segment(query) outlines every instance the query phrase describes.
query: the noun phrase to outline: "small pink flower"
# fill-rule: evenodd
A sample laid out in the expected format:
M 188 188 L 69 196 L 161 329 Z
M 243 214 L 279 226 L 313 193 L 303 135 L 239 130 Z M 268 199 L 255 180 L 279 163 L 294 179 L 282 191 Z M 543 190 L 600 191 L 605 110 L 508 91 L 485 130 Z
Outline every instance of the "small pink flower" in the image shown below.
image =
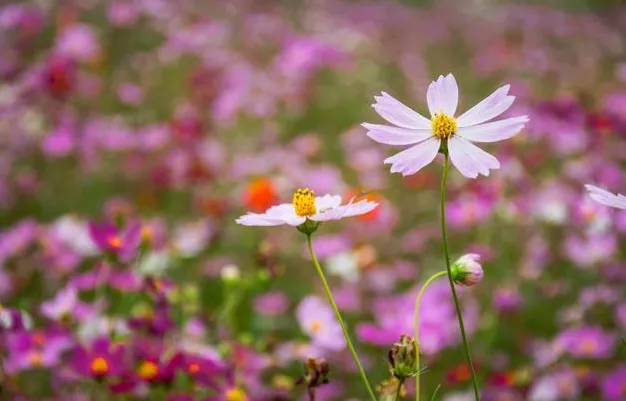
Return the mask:
M 626 210 L 626 196 L 619 194 L 615 194 L 595 186 L 588 184 L 585 186 L 588 191 L 591 198 L 597 202 L 604 205 L 615 208 Z
M 365 200 L 355 201 L 354 197 L 347 204 L 341 205 L 342 200 L 340 195 L 325 195 L 321 197 L 314 197 L 314 192 L 308 189 L 300 189 L 294 194 L 292 203 L 286 203 L 271 207 L 263 214 L 249 213 L 235 220 L 239 224 L 249 226 L 275 226 L 282 225 L 299 226 L 305 223 L 307 219 L 317 222 L 336 220 L 349 217 L 366 214 L 376 208 L 378 203 Z
M 447 150 L 454 166 L 466 177 L 475 178 L 480 174 L 488 176 L 491 169 L 498 169 L 501 163 L 492 155 L 475 146 L 472 142 L 495 142 L 511 138 L 517 134 L 529 120 L 527 116 L 520 116 L 492 122 L 487 122 L 505 112 L 512 104 L 516 97 L 508 95 L 510 85 L 502 86 L 478 104 L 457 118 L 454 117 L 458 102 L 458 86 L 453 75 L 449 74 L 445 77 L 441 76 L 428 87 L 427 96 L 428 107 L 431 114 L 430 120 L 406 106 L 385 92 L 380 96 L 375 96 L 376 102 L 373 107 L 378 114 L 394 126 L 365 123 L 361 125 L 368 130 L 368 136 L 376 142 L 391 145 L 412 145 L 411 147 L 385 160 L 385 164 L 392 164 L 391 173 L 398 172 L 405 176 L 414 174 L 434 160 L 441 149 Z

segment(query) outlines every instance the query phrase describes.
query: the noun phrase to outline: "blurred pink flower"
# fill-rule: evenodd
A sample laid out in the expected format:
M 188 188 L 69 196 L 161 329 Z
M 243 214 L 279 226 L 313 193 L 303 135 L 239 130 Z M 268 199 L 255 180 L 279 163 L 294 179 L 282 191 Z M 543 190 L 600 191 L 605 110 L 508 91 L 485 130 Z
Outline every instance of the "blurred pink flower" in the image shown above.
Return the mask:
M 480 174 L 488 176 L 491 169 L 498 169 L 501 165 L 495 157 L 475 146 L 471 142 L 495 142 L 510 138 L 518 134 L 529 119 L 525 116 L 514 117 L 490 123 L 486 122 L 504 113 L 512 104 L 516 97 L 508 95 L 509 84 L 499 88 L 488 97 L 459 117 L 454 118 L 458 102 L 458 88 L 454 75 L 450 74 L 445 77 L 441 76 L 428 87 L 427 96 L 428 107 L 431 114 L 431 121 L 417 113 L 386 93 L 375 97 L 376 102 L 373 106 L 380 116 L 395 126 L 391 126 L 366 123 L 362 124 L 368 131 L 368 136 L 377 142 L 390 145 L 414 145 L 406 150 L 386 159 L 385 164 L 392 164 L 391 173 L 398 172 L 405 176 L 414 174 L 433 160 L 442 148 L 449 153 L 452 162 L 463 175 L 469 178 L 475 178 Z
M 59 54 L 77 61 L 85 62 L 89 61 L 93 61 L 99 56 L 100 46 L 96 34 L 91 26 L 84 24 L 75 24 L 66 28 L 57 38 L 56 47 Z
M 341 351 L 347 346 L 340 326 L 335 317 L 332 310 L 326 302 L 315 296 L 306 296 L 300 303 L 296 312 L 297 319 L 301 327 L 306 334 L 310 336 L 314 346 L 318 346 L 324 349 L 335 351 Z
M 615 340 L 615 336 L 605 331 L 598 326 L 582 326 L 563 331 L 556 337 L 555 341 L 557 348 L 577 358 L 594 359 L 601 359 L 611 357 Z
M 626 365 L 621 365 L 605 376 L 601 385 L 604 400 L 609 401 L 621 401 L 626 399 Z
M 275 316 L 283 314 L 286 310 L 288 306 L 288 301 L 284 293 L 276 291 L 270 292 L 257 296 L 254 301 L 254 308 L 257 313 L 264 316 Z

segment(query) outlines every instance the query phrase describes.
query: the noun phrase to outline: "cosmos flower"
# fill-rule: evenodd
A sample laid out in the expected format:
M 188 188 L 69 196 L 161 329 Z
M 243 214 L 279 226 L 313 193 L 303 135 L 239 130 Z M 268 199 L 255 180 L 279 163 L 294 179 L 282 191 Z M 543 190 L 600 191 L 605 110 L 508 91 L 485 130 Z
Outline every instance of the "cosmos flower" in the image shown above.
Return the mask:
M 595 186 L 588 184 L 585 186 L 591 198 L 597 202 L 604 205 L 615 208 L 622 209 L 626 210 L 626 196 L 619 194 L 615 194 Z
M 70 357 L 70 366 L 78 373 L 87 377 L 99 379 L 109 376 L 113 376 L 121 374 L 126 366 L 124 359 L 124 346 L 112 344 L 108 338 L 100 337 L 95 339 L 89 348 L 85 348 L 80 346 L 75 348 Z
M 341 328 L 339 324 L 336 320 L 330 307 L 318 297 L 314 296 L 308 296 L 302 300 L 297 309 L 297 319 L 304 332 L 310 336 L 314 345 L 327 350 L 338 351 L 342 350 L 346 347 L 346 343 L 342 334 Z
M 132 224 L 123 230 L 119 231 L 114 224 L 107 222 L 99 224 L 95 223 L 89 223 L 89 232 L 91 239 L 101 251 L 113 254 L 118 255 L 124 260 L 128 260 L 133 257 L 134 252 L 140 244 L 141 240 L 141 224 Z
M 458 86 L 453 75 L 449 74 L 445 77 L 441 76 L 429 85 L 427 93 L 427 102 L 431 116 L 429 120 L 400 102 L 385 92 L 380 96 L 375 96 L 376 102 L 373 107 L 378 114 L 394 126 L 365 123 L 361 125 L 368 130 L 368 136 L 376 142 L 389 145 L 412 145 L 411 147 L 385 160 L 385 164 L 392 164 L 391 173 L 398 172 L 405 176 L 414 174 L 434 160 L 439 151 L 448 152 L 453 165 L 467 178 L 475 178 L 480 174 L 488 176 L 490 170 L 500 168 L 500 163 L 495 157 L 474 145 L 472 142 L 495 142 L 511 138 L 519 133 L 529 119 L 525 116 L 514 117 L 492 122 L 487 122 L 505 112 L 512 104 L 516 97 L 508 95 L 510 85 L 502 86 L 482 101 L 459 117 L 454 117 L 458 102 Z
M 321 197 L 315 197 L 314 191 L 307 189 L 299 189 L 293 196 L 293 203 L 286 203 L 271 207 L 263 214 L 249 213 L 235 220 L 239 224 L 249 226 L 273 226 L 284 225 L 299 226 L 305 223 L 309 219 L 316 222 L 338 220 L 342 218 L 360 215 L 370 212 L 379 205 L 375 202 L 360 200 L 355 202 L 355 198 L 352 198 L 347 204 L 341 205 L 342 200 L 340 195 L 325 195 Z

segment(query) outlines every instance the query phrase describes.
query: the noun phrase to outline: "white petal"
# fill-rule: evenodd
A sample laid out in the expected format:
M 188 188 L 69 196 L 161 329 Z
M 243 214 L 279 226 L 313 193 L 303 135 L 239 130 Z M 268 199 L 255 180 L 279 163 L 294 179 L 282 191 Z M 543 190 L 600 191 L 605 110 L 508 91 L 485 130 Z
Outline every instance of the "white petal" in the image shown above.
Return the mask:
M 505 85 L 499 88 L 486 98 L 467 111 L 457 118 L 458 127 L 465 127 L 483 123 L 496 117 L 509 109 L 516 97 L 507 95 L 511 85 Z
M 363 123 L 362 126 L 368 130 L 367 136 L 379 143 L 390 145 L 408 145 L 417 143 L 426 139 L 433 135 L 431 129 L 408 129 L 375 124 Z
M 591 198 L 597 202 L 610 207 L 622 209 L 626 209 L 626 196 L 619 194 L 614 194 L 601 188 L 591 185 L 587 184 L 585 186 L 589 193 Z
M 389 122 L 400 127 L 416 129 L 429 129 L 431 124 L 429 120 L 420 114 L 413 110 L 385 92 L 382 92 L 381 96 L 375 96 L 376 103 L 372 105 L 372 106 L 379 115 Z
M 488 176 L 490 169 L 498 169 L 500 165 L 499 161 L 492 155 L 484 151 L 463 138 L 454 135 L 448 142 L 448 147 L 450 158 L 455 167 L 465 176 L 469 178 L 475 178 L 480 174 Z
M 242 216 L 235 220 L 237 224 L 248 226 L 274 226 L 283 225 L 286 223 L 279 219 L 273 219 L 269 218 L 265 215 L 261 214 L 248 213 L 248 214 Z
M 405 176 L 413 174 L 434 160 L 440 148 L 440 141 L 437 137 L 432 137 L 427 140 L 384 160 L 385 164 L 393 164 L 390 171 L 393 173 L 398 172 Z
M 462 127 L 457 130 L 457 135 L 469 140 L 477 142 L 495 142 L 508 139 L 518 134 L 529 120 L 528 116 L 519 116 L 489 123 L 481 124 L 468 127 Z
M 447 115 L 452 117 L 455 114 L 458 103 L 458 86 L 454 77 L 451 73 L 444 77 L 440 75 L 438 79 L 430 84 L 427 91 L 427 101 L 429 110 L 432 116 L 438 112 L 442 112 Z
M 288 224 L 286 225 L 297 226 L 303 223 L 307 219 L 296 215 L 293 205 L 286 203 L 272 207 L 262 214 L 249 213 L 235 220 L 239 224 L 249 226 L 274 226 Z
M 336 208 L 341 205 L 341 200 L 342 200 L 340 195 L 333 195 L 327 194 L 323 196 L 315 198 L 315 206 L 318 213 L 325 210 L 332 209 Z
M 310 217 L 311 220 L 318 221 L 324 221 L 337 220 L 342 218 L 355 216 L 365 214 L 375 209 L 379 203 L 363 200 L 356 203 L 351 203 L 329 210 L 322 212 Z

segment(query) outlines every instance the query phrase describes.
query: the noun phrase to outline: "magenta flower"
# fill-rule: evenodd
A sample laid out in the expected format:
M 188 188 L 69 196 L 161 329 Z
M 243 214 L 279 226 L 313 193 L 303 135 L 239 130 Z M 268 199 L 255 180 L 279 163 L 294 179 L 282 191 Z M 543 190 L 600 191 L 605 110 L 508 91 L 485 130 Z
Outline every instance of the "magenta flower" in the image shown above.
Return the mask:
M 626 196 L 619 194 L 615 194 L 595 186 L 588 184 L 584 185 L 588 191 L 591 198 L 597 202 L 604 205 L 615 208 L 626 210 Z
M 141 228 L 140 224 L 133 224 L 120 232 L 112 223 L 103 223 L 99 224 L 93 223 L 89 223 L 89 232 L 92 240 L 102 251 L 114 254 L 119 256 L 123 259 L 129 259 L 140 244 L 141 240 Z
M 376 102 L 373 107 L 378 114 L 394 126 L 365 123 L 361 125 L 368 130 L 368 136 L 376 142 L 391 145 L 414 145 L 409 148 L 385 160 L 385 164 L 392 164 L 391 173 L 398 172 L 405 176 L 414 174 L 434 160 L 440 150 L 448 151 L 453 165 L 466 177 L 475 178 L 480 174 L 488 176 L 491 169 L 499 169 L 500 162 L 492 155 L 475 146 L 472 142 L 495 142 L 511 138 L 517 134 L 529 120 L 527 116 L 520 116 L 492 122 L 487 122 L 505 112 L 512 104 L 516 97 L 508 95 L 509 85 L 502 86 L 478 104 L 457 118 L 454 117 L 458 102 L 458 86 L 453 75 L 449 73 L 446 77 L 440 76 L 428 86 L 427 101 L 431 116 L 430 120 L 411 109 L 385 92 L 380 96 L 375 96 Z
M 249 226 L 275 226 L 282 225 L 299 226 L 305 223 L 308 219 L 317 222 L 336 220 L 349 217 L 366 214 L 377 207 L 378 203 L 365 200 L 356 201 L 353 197 L 347 204 L 341 205 L 342 200 L 340 195 L 325 195 L 321 197 L 314 197 L 314 192 L 308 189 L 300 189 L 294 194 L 292 203 L 286 203 L 271 207 L 263 214 L 249 213 L 235 220 L 239 224 Z
M 626 399 L 626 365 L 621 365 L 616 369 L 612 372 L 606 375 L 602 383 L 602 387 L 603 399 L 609 401 L 621 401 Z
M 315 346 L 325 349 L 334 351 L 338 351 L 342 350 L 347 346 L 340 326 L 333 314 L 332 310 L 327 304 L 317 297 L 313 296 L 308 296 L 301 301 L 296 312 L 297 319 L 303 331 L 310 336 Z
M 119 375 L 123 373 L 126 366 L 124 358 L 124 354 L 125 348 L 120 345 L 114 345 L 106 338 L 98 338 L 93 341 L 91 348 L 77 347 L 71 355 L 70 364 L 76 372 L 85 376 L 100 379 L 107 377 Z

